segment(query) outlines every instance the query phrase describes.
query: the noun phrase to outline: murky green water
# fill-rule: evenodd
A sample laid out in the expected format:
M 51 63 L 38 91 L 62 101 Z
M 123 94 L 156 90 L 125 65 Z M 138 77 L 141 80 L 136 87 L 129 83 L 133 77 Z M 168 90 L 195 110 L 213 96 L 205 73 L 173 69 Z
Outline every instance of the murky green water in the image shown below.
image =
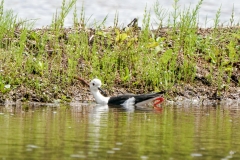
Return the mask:
M 195 107 L 190 108 L 165 106 L 161 112 L 143 111 L 139 111 L 127 112 L 120 109 L 95 106 L 81 105 L 71 106 L 49 107 L 44 106 L 0 107 L 0 159 L 8 160 L 9 159 L 108 159 L 205 159 L 240 159 L 240 110 L 237 108 L 213 107 Z

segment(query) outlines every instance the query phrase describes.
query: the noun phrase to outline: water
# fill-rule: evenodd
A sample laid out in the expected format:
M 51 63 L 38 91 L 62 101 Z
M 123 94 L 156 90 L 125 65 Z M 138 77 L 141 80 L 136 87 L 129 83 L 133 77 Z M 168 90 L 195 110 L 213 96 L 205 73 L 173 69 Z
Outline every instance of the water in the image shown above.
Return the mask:
M 79 16 L 81 10 L 82 4 L 84 4 L 86 19 L 90 18 L 89 23 L 93 23 L 95 20 L 100 23 L 108 14 L 108 18 L 106 22 L 106 26 L 113 26 L 114 18 L 117 10 L 119 14 L 119 24 L 125 26 L 134 18 L 139 18 L 139 22 L 140 26 L 143 18 L 144 12 L 146 5 L 149 11 L 150 8 L 152 14 L 151 15 L 153 27 L 156 19 L 153 13 L 153 6 L 156 1 L 154 0 L 124 0 L 120 1 L 116 0 L 111 0 L 107 1 L 101 0 L 78 0 L 76 4 Z M 16 0 L 7 0 L 4 5 L 5 9 L 12 9 L 20 18 L 25 19 L 37 19 L 34 27 L 40 27 L 50 25 L 52 21 L 53 14 L 56 14 L 56 9 L 60 10 L 61 6 L 62 0 L 50 0 L 52 1 L 44 0 L 26 0 L 22 1 Z M 229 1 L 225 0 L 205 0 L 201 6 L 199 17 L 199 25 L 203 27 L 208 26 L 213 26 L 213 20 L 215 19 L 217 11 L 221 8 L 220 23 L 225 23 L 223 24 L 228 25 L 231 17 L 233 7 L 234 5 L 235 16 L 234 16 L 236 24 L 239 20 L 240 10 L 240 5 L 239 0 L 233 0 Z M 182 8 L 184 7 L 195 6 L 200 0 L 179 0 L 179 4 Z M 161 0 L 160 3 L 164 8 L 170 11 L 172 10 L 172 5 L 174 1 L 165 0 Z M 65 21 L 65 26 L 72 26 L 72 22 L 73 16 L 72 11 L 68 16 Z M 206 23 L 206 17 L 208 18 Z
M 104 107 L 87 104 L 78 104 L 73 106 L 62 106 L 54 107 L 26 105 L 20 106 L 12 106 L 0 107 L 0 159 L 85 159 L 178 159 L 176 160 L 185 159 L 240 159 L 240 112 L 239 108 L 215 107 L 184 107 L 164 106 L 161 111 L 126 111 L 121 109 Z

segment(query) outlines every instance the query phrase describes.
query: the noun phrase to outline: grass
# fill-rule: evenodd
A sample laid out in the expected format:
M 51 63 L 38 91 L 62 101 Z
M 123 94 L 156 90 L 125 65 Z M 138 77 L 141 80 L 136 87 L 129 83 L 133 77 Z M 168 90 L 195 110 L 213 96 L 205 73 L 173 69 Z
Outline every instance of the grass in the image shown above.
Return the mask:
M 195 86 L 201 83 L 217 91 L 218 94 L 229 89 L 233 85 L 236 87 L 240 85 L 238 72 L 240 64 L 240 49 L 239 34 L 240 30 L 234 24 L 234 14 L 231 15 L 229 27 L 221 28 L 219 23 L 220 9 L 216 14 L 213 28 L 201 29 L 198 26 L 198 13 L 202 3 L 202 0 L 194 7 L 190 7 L 182 9 L 178 6 L 178 0 L 175 0 L 173 6 L 174 10 L 170 12 L 162 7 L 158 2 L 155 3 L 154 9 L 159 27 L 155 30 L 150 30 L 150 22 L 151 16 L 146 8 L 141 29 L 137 26 L 137 20 L 134 20 L 132 24 L 125 28 L 118 27 L 118 14 L 116 13 L 113 27 L 109 28 L 104 27 L 104 23 L 107 17 L 101 22 L 96 22 L 89 25 L 90 19 L 85 17 L 84 9 L 81 10 L 79 18 L 75 4 L 77 0 L 72 0 L 67 3 L 63 0 L 61 10 L 54 15 L 52 23 L 49 28 L 33 29 L 30 21 L 18 20 L 17 16 L 10 10 L 5 12 L 3 7 L 4 1 L 1 1 L 0 10 L 0 84 L 0 98 L 2 102 L 7 99 L 18 100 L 33 100 L 45 102 L 54 101 L 53 99 L 70 100 L 73 95 L 72 87 L 77 85 L 78 82 L 73 77 L 79 76 L 87 80 L 97 77 L 110 86 L 106 87 L 112 94 L 111 87 L 116 87 L 125 88 L 133 92 L 141 92 L 167 90 L 177 93 L 176 85 L 184 85 L 189 84 Z M 74 9 L 74 23 L 72 28 L 63 28 L 64 18 L 68 15 L 71 9 Z M 82 90 L 79 86 L 76 90 Z

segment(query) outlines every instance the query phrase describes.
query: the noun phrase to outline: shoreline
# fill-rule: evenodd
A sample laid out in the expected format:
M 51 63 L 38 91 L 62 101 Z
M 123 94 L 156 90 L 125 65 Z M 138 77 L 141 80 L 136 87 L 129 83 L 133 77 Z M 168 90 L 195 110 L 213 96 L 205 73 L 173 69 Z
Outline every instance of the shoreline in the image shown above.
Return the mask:
M 207 91 L 207 89 L 203 87 L 195 88 L 189 85 L 188 87 L 182 88 L 178 88 L 180 92 L 174 92 L 172 91 L 168 92 L 166 96 L 164 94 L 163 96 L 165 100 L 163 104 L 168 106 L 191 107 L 198 107 L 217 106 L 232 107 L 230 106 L 236 107 L 240 107 L 240 87 L 231 87 L 232 92 L 222 93 L 222 96 L 217 96 L 215 92 L 211 92 Z M 64 100 L 59 99 L 55 99 L 51 102 L 42 102 L 35 97 L 32 97 L 32 99 L 26 101 L 22 99 L 25 96 L 22 94 L 18 94 L 14 93 L 15 97 L 20 97 L 17 99 L 10 99 L 14 97 L 8 98 L 3 102 L 0 105 L 5 106 L 20 106 L 23 104 L 29 104 L 35 106 L 51 106 L 55 107 L 66 104 L 70 105 L 95 104 L 94 98 L 93 98 L 88 87 L 86 87 L 86 84 L 76 81 L 77 85 L 71 86 L 71 92 L 67 93 L 73 95 L 68 97 Z M 114 87 L 111 92 L 105 90 L 108 96 L 115 96 L 121 94 L 127 93 L 131 93 L 128 89 L 122 88 Z M 205 90 L 201 92 L 197 92 L 197 90 Z M 137 89 L 134 91 L 141 93 L 141 91 L 137 91 Z

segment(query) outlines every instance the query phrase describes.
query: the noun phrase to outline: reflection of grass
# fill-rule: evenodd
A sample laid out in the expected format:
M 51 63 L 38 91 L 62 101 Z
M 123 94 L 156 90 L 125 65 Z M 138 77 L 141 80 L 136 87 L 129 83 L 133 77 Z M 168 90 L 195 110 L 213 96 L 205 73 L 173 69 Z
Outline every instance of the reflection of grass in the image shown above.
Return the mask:
M 239 80 L 235 73 L 239 64 L 239 31 L 236 27 L 226 29 L 218 27 L 220 11 L 216 14 L 216 18 L 213 29 L 198 29 L 198 13 L 202 0 L 192 10 L 190 7 L 181 10 L 178 5 L 178 0 L 174 0 L 174 12 L 165 11 L 157 2 L 154 7 L 158 20 L 159 26 L 157 30 L 149 30 L 150 26 L 150 15 L 146 9 L 141 30 L 138 27 L 136 21 L 126 28 L 122 29 L 117 26 L 119 17 L 115 16 L 113 28 L 104 28 L 104 22 L 107 17 L 101 22 L 96 22 L 92 24 L 93 28 L 88 27 L 90 19 L 86 19 L 83 8 L 79 18 L 75 8 L 74 15 L 74 23 L 73 28 L 69 29 L 63 28 L 64 20 L 70 10 L 74 7 L 76 0 L 73 0 L 68 3 L 63 0 L 61 11 L 54 16 L 51 27 L 44 29 L 31 29 L 31 25 L 26 21 L 18 21 L 12 11 L 7 11 L 3 12 L 3 0 L 0 7 L 0 45 L 1 49 L 0 64 L 0 93 L 6 93 L 21 86 L 28 88 L 38 95 L 42 101 L 49 101 L 52 97 L 57 98 L 68 97 L 67 88 L 72 85 L 73 79 L 76 75 L 89 79 L 98 77 L 111 86 L 116 82 L 121 82 L 121 87 L 127 87 L 131 89 L 140 88 L 146 91 L 153 90 L 171 89 L 176 84 L 193 83 L 197 76 L 203 77 L 212 87 L 216 87 L 219 90 L 228 88 L 233 76 L 235 81 L 239 86 Z M 232 14 L 231 23 L 232 27 L 234 18 Z M 162 27 L 167 25 L 167 29 Z M 167 24 L 163 24 L 166 20 Z

